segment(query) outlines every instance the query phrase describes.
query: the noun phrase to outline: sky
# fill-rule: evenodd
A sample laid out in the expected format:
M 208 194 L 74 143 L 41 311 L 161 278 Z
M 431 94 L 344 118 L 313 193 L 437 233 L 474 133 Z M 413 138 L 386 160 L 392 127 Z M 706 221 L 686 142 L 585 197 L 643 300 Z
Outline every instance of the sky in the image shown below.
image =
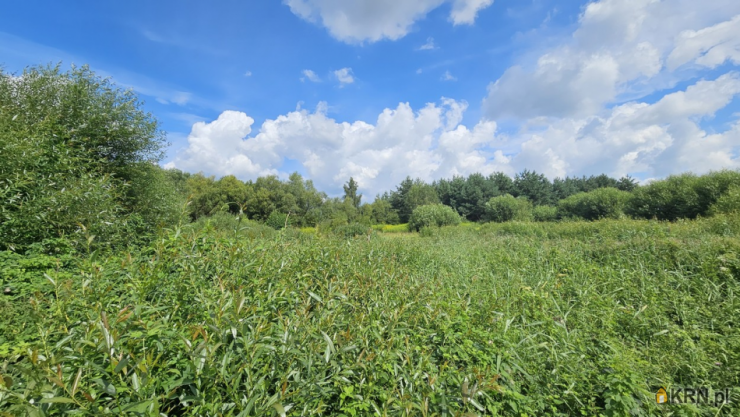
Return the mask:
M 687 171 L 699 173 L 740 166 L 740 0 L 300 0 L 195 2 L 190 0 L 132 1 L 123 2 L 27 0 L 6 3 L 0 18 L 0 67 L 15 74 L 29 66 L 61 63 L 63 68 L 86 64 L 121 87 L 134 89 L 167 133 L 170 144 L 162 166 L 219 177 L 232 174 L 245 181 L 272 174 L 285 178 L 296 170 L 332 196 L 341 194 L 342 185 L 352 176 L 367 197 L 391 190 L 407 176 L 428 181 L 473 173 L 504 172 L 512 176 L 526 168 L 555 177 L 607 174 L 616 177 L 630 175 L 643 182 Z

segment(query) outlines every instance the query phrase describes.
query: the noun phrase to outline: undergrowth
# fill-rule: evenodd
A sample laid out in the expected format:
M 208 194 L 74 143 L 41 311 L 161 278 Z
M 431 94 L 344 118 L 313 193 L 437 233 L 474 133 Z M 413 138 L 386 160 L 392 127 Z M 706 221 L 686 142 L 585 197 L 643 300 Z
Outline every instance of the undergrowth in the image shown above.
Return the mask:
M 319 235 L 290 230 L 268 231 L 251 224 L 229 222 L 222 228 L 207 222 L 165 234 L 147 248 L 105 256 L 21 255 L 1 253 L 2 287 L 12 287 L 11 295 L 3 295 L 0 346 L 0 412 L 9 415 L 59 415 L 72 412 L 87 415 L 340 415 L 456 416 L 491 415 L 526 416 L 553 415 L 737 415 L 740 390 L 734 388 L 732 403 L 717 408 L 710 405 L 656 405 L 657 387 L 709 386 L 715 389 L 740 387 L 740 239 L 740 216 L 721 217 L 675 223 L 623 220 L 551 223 L 511 223 L 434 229 L 426 238 L 410 233 L 404 240 L 378 234 Z

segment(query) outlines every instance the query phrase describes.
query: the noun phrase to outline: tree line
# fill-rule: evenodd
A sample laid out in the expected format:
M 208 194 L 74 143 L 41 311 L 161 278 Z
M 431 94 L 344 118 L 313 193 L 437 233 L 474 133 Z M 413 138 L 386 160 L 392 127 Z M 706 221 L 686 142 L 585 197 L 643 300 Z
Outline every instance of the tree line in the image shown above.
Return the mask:
M 606 175 L 558 178 L 551 180 L 534 170 L 525 170 L 512 177 L 500 172 L 485 176 L 479 173 L 430 182 L 408 177 L 393 189 L 376 196 L 372 202 L 364 202 L 357 183 L 352 177 L 345 183 L 343 196 L 331 197 L 316 188 L 312 181 L 295 172 L 285 180 L 271 175 L 244 182 L 231 175 L 220 178 L 159 167 L 167 142 L 154 116 L 142 110 L 142 104 L 132 91 L 119 89 L 109 80 L 98 77 L 85 67 L 63 72 L 57 67 L 31 67 L 18 76 L 0 71 L 0 249 L 24 250 L 40 245 L 47 249 L 72 244 L 82 247 L 115 247 L 135 243 L 164 228 L 225 212 L 278 228 L 288 226 L 303 227 L 410 223 L 417 225 L 464 221 L 545 221 L 629 217 L 672 221 L 734 211 L 740 206 L 740 173 L 733 171 L 719 171 L 700 176 L 686 173 L 641 186 L 632 177 L 612 178 Z

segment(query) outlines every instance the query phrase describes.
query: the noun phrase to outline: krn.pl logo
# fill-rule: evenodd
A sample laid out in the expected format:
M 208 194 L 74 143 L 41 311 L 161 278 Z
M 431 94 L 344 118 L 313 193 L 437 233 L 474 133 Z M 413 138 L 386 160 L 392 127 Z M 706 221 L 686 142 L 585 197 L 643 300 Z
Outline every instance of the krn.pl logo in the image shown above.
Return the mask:
M 662 404 L 667 402 L 668 400 L 668 395 L 665 389 L 661 388 L 657 391 L 656 396 L 656 401 L 658 404 Z

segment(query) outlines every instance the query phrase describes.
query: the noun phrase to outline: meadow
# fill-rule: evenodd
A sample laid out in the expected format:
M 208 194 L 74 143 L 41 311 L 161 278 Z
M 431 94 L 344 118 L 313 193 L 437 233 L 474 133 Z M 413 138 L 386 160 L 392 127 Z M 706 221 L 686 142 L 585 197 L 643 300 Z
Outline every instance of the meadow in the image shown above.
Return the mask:
M 51 254 L 48 248 L 24 256 L 1 251 L 2 287 L 12 290 L 0 297 L 0 415 L 82 415 L 365 416 L 517 416 L 738 415 L 740 411 L 740 215 L 718 215 L 711 218 L 686 221 L 609 220 L 548 223 L 518 222 L 459 225 L 403 234 L 398 226 L 349 237 L 308 229 L 275 230 L 253 222 L 206 220 L 164 231 L 152 244 L 114 253 Z M 731 404 L 656 404 L 655 393 L 659 387 L 733 388 Z

